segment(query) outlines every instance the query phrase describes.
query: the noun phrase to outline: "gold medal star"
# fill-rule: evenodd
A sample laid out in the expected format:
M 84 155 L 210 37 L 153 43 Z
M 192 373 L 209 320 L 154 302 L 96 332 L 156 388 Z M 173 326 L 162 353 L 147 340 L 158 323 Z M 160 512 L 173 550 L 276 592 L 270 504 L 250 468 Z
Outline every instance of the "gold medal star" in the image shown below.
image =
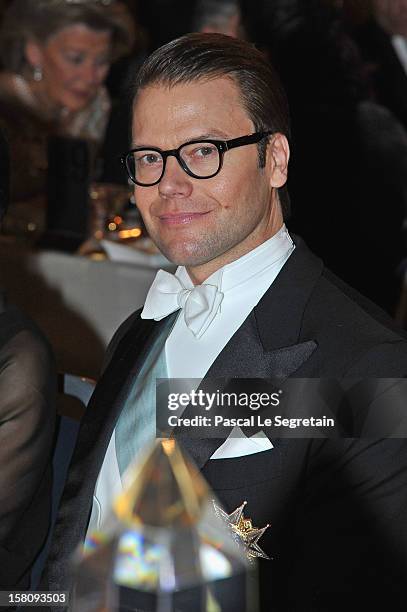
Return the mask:
M 235 537 L 235 539 L 240 546 L 243 544 L 245 551 L 249 560 L 256 558 L 270 559 L 260 547 L 257 543 L 269 526 L 269 524 L 262 528 L 253 527 L 251 519 L 244 516 L 244 509 L 247 503 L 245 500 L 236 510 L 228 514 L 214 502 L 213 503 L 216 515 L 226 523 Z

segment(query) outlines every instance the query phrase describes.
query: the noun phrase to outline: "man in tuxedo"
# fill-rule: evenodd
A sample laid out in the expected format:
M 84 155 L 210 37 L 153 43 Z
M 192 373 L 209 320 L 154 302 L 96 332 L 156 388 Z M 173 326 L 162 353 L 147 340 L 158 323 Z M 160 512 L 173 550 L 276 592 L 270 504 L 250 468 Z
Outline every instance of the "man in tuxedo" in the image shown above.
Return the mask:
M 82 424 L 58 518 L 43 588 L 62 589 L 70 587 L 68 560 L 77 545 L 93 530 L 103 528 L 113 496 L 121 490 L 121 475 L 155 434 L 155 381 L 158 377 L 207 379 L 223 377 L 336 377 L 403 377 L 407 371 L 407 342 L 383 321 L 381 312 L 372 313 L 351 291 L 330 274 L 299 238 L 292 238 L 283 222 L 290 202 L 285 188 L 289 157 L 287 104 L 277 76 L 262 54 L 244 42 L 216 34 L 192 34 L 169 43 L 150 55 L 137 76 L 133 112 L 133 148 L 124 158 L 128 173 L 135 186 L 135 198 L 149 233 L 162 252 L 178 266 L 175 276 L 159 271 L 143 306 L 120 327 L 109 348 L 105 368 Z M 247 438 L 242 431 L 237 446 L 230 440 L 184 440 L 184 444 L 229 513 L 246 501 L 247 514 L 258 527 L 271 524 L 259 543 L 271 560 L 261 560 L 261 610 L 305 610 L 382 609 L 405 609 L 407 447 L 404 440 L 298 439 Z M 309 181 L 318 181 L 318 158 Z M 344 159 L 343 180 L 351 170 Z

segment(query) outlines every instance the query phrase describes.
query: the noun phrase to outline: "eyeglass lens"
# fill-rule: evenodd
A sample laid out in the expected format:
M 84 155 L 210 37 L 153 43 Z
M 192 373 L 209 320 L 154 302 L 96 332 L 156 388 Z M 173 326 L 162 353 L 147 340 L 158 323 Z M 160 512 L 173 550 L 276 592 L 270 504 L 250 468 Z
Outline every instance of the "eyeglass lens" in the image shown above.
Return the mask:
M 180 157 L 185 165 L 192 174 L 198 177 L 203 178 L 210 177 L 218 172 L 220 164 L 220 155 L 217 146 L 208 142 L 201 142 L 199 143 L 189 143 L 180 148 L 179 153 Z M 162 177 L 164 160 L 162 156 L 159 152 L 147 149 L 142 149 L 129 154 L 127 161 L 128 168 L 131 175 L 136 181 L 145 184 L 152 184 L 158 181 Z

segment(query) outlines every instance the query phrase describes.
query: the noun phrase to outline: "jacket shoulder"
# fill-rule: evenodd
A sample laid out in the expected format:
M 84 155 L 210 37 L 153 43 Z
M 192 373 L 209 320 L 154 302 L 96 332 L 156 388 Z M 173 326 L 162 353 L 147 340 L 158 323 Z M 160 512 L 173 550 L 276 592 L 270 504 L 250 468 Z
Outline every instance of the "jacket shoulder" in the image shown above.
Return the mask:
M 342 281 L 325 268 L 312 293 L 304 316 L 303 331 L 314 336 L 327 363 L 334 362 L 343 376 L 402 377 L 407 375 L 407 336 L 385 312 Z
M 142 308 L 140 308 L 130 315 L 119 327 L 114 334 L 107 347 L 103 365 L 102 372 L 105 370 L 111 359 L 117 347 L 120 342 L 126 335 L 139 321 Z

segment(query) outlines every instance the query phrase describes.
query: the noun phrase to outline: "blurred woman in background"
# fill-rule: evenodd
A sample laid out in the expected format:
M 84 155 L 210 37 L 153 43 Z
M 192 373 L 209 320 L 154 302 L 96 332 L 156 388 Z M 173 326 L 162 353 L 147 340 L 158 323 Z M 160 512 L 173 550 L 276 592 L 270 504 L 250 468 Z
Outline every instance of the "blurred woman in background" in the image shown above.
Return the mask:
M 104 83 L 112 61 L 129 48 L 131 33 L 124 24 L 115 2 L 88 0 L 73 3 L 66 0 L 14 0 L 4 15 L 0 40 L 4 70 L 0 75 L 0 122 L 5 130 L 10 144 L 12 176 L 11 185 L 11 202 L 29 199 L 44 194 L 47 165 L 47 142 L 50 134 L 85 139 L 97 146 L 103 139 L 110 109 L 110 101 Z

